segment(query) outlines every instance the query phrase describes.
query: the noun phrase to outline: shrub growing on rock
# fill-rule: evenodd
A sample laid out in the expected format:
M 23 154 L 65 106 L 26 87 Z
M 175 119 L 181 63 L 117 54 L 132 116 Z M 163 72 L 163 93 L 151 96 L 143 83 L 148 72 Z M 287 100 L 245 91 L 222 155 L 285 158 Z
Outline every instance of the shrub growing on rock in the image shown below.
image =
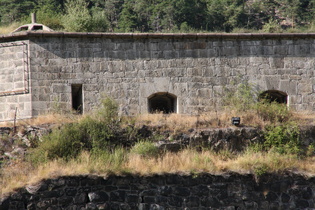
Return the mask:
M 264 145 L 265 149 L 272 149 L 282 154 L 289 153 L 297 154 L 301 151 L 300 138 L 300 134 L 298 126 L 294 123 L 284 123 L 286 124 L 277 125 L 277 126 L 273 125 L 267 126 L 265 129 L 264 136 L 265 140 Z
M 271 103 L 265 100 L 260 100 L 262 101 L 258 102 L 255 108 L 260 118 L 265 121 L 270 121 L 271 123 L 284 122 L 288 121 L 291 118 L 292 114 L 286 105 L 287 104 L 282 104 L 275 102 L 271 102 Z
M 118 119 L 117 104 L 109 98 L 105 98 L 102 102 L 101 108 L 97 112 L 97 114 L 83 118 L 82 120 L 76 123 L 66 124 L 60 129 L 53 130 L 51 133 L 43 138 L 43 142 L 29 153 L 29 157 L 32 162 L 37 163 L 58 158 L 61 158 L 67 160 L 74 158 L 83 150 L 89 151 L 110 150 L 114 148 L 118 145 L 122 145 L 124 143 L 120 141 L 120 135 L 116 134 L 122 130 L 120 121 Z

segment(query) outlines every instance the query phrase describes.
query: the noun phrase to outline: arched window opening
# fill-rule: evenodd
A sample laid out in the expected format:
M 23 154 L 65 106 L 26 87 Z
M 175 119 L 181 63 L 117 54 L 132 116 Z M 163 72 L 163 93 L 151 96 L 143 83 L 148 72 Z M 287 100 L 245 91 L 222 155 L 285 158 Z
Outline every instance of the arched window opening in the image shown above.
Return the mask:
M 150 113 L 153 113 L 162 112 L 165 114 L 174 113 L 176 112 L 177 100 L 176 96 L 172 94 L 166 92 L 162 92 L 160 93 L 156 93 L 152 95 L 148 98 L 148 105 L 149 105 L 148 109 Z
M 269 90 L 267 91 L 266 91 L 261 94 L 260 93 L 259 99 L 264 99 L 270 102 L 271 104 L 271 102 L 275 102 L 280 103 L 287 104 L 287 100 L 288 96 L 287 94 L 281 91 L 273 90 Z

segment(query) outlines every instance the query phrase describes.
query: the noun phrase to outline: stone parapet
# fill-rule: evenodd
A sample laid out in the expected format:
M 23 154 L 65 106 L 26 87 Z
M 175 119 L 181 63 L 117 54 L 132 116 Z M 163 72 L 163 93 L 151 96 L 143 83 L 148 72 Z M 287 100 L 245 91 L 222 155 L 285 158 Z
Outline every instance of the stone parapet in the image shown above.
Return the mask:
M 219 39 L 260 39 L 258 40 L 265 39 L 315 39 L 315 33 L 112 33 L 90 32 L 50 32 L 40 31 L 42 32 L 34 31 L 23 31 L 25 32 L 14 33 L 10 34 L 0 35 L 0 43 L 2 40 L 27 39 L 31 37 L 71 37 L 94 38 L 124 38 L 128 39 L 132 38 L 137 39 L 156 38 L 161 39 L 168 39 L 172 38 L 177 39 L 196 39 L 200 38 Z

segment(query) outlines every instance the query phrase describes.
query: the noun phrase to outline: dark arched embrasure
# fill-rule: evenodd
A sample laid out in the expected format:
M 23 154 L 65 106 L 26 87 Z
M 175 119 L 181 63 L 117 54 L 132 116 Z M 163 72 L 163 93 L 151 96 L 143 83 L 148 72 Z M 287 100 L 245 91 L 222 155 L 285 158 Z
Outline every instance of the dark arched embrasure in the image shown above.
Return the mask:
M 174 95 L 167 92 L 157 92 L 159 93 L 152 94 L 152 95 L 148 97 L 148 110 L 151 114 L 152 113 L 162 112 L 166 114 L 172 113 L 176 113 L 177 105 L 177 97 Z
M 275 102 L 280 103 L 287 104 L 288 96 L 285 92 L 280 91 L 276 90 L 268 90 L 260 94 L 259 99 L 264 99 L 270 102 Z

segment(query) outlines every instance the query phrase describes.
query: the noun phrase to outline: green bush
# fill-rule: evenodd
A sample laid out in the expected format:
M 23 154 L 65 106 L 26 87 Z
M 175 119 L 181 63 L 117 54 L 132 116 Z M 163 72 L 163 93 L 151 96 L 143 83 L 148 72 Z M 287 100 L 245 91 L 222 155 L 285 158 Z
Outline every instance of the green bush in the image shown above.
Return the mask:
M 106 32 L 108 28 L 108 23 L 106 15 L 103 10 L 94 10 L 92 13 L 91 27 L 90 30 L 94 32 Z
M 62 23 L 62 19 L 61 10 L 60 6 L 55 5 L 57 4 L 51 3 L 53 4 L 42 5 L 37 9 L 36 14 L 36 18 L 38 23 L 41 23 L 45 25 L 54 30 L 62 30 L 63 28 Z
M 144 157 L 157 157 L 159 153 L 159 151 L 158 147 L 154 145 L 154 143 L 147 141 L 139 141 L 131 148 L 130 153 L 132 154 L 136 154 L 140 155 Z
M 287 123 L 280 125 L 276 126 L 274 125 L 268 126 L 265 128 L 264 135 L 265 140 L 264 144 L 264 148 L 267 149 L 271 149 L 282 154 L 297 154 L 301 151 L 300 138 L 300 132 L 298 126 L 294 123 Z
M 238 85 L 236 89 L 226 88 L 225 87 L 224 94 L 222 97 L 223 104 L 226 108 L 235 110 L 241 112 L 245 112 L 251 110 L 256 111 L 260 118 L 265 121 L 269 121 L 272 123 L 281 122 L 285 122 L 289 121 L 292 115 L 291 111 L 288 108 L 285 104 L 275 102 L 271 102 L 266 99 L 261 99 L 257 102 L 258 98 L 259 92 L 250 84 L 246 82 Z
M 66 10 L 66 14 L 62 17 L 62 22 L 64 27 L 67 31 L 82 32 L 88 32 L 95 31 L 102 32 L 106 31 L 108 26 L 106 17 L 105 16 L 104 12 L 103 12 L 99 10 L 90 11 L 86 2 L 87 1 L 81 0 L 67 0 L 65 6 Z
M 256 104 L 256 110 L 260 118 L 265 121 L 269 121 L 272 123 L 281 122 L 285 122 L 289 120 L 291 118 L 292 114 L 286 105 L 287 104 L 283 104 L 275 102 L 271 102 L 271 103 L 265 100 L 262 100 Z
M 83 0 L 67 0 L 65 6 L 66 10 L 66 14 L 63 16 L 62 21 L 64 27 L 67 31 L 82 32 L 89 32 L 91 27 L 92 18 L 87 7 L 87 3 Z
M 30 150 L 29 157 L 30 161 L 35 164 L 58 158 L 62 158 L 68 160 L 77 156 L 82 150 L 84 148 L 88 147 L 86 139 L 86 135 L 85 130 L 80 128 L 79 124 L 66 124 L 62 129 L 58 130 L 53 130 L 51 134 L 43 137 L 43 141 L 36 149 Z
M 108 98 L 103 101 L 102 106 L 95 118 L 88 116 L 77 123 L 66 124 L 62 128 L 53 130 L 49 135 L 43 137 L 43 142 L 36 148 L 31 151 L 29 157 L 33 163 L 43 162 L 57 158 L 61 158 L 67 160 L 74 158 L 83 150 L 91 151 L 96 150 L 109 150 L 115 147 L 120 143 L 117 139 L 116 132 L 121 131 L 118 119 L 115 102 Z
M 94 118 L 100 121 L 115 125 L 119 124 L 118 109 L 118 105 L 115 101 L 110 98 L 106 96 L 104 96 L 104 99 L 102 99 L 100 107 L 95 113 Z
M 257 102 L 257 98 L 258 92 L 254 89 L 253 85 L 250 84 L 246 82 L 239 85 L 238 85 L 236 89 L 231 89 L 225 88 L 224 93 L 222 97 L 223 103 L 223 105 L 230 109 L 232 108 L 236 110 L 237 111 L 247 111 L 253 109 L 255 105 Z

